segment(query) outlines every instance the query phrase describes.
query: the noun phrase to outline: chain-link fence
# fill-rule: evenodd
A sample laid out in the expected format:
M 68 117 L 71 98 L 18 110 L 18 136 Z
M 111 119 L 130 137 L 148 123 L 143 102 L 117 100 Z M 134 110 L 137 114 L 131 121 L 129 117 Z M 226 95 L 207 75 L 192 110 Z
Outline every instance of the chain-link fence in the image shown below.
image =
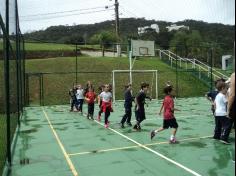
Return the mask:
M 124 100 L 124 87 L 129 81 L 129 73 L 116 73 L 113 80 L 113 72 L 87 72 L 78 72 L 77 75 L 78 83 L 75 82 L 75 76 L 76 72 L 46 73 L 26 73 L 26 95 L 27 105 L 31 106 L 50 105 L 65 104 L 69 104 L 70 101 L 69 90 L 73 88 L 74 85 L 79 84 L 85 88 L 88 79 L 93 85 L 97 94 L 99 92 L 98 88 L 104 84 L 113 84 L 115 79 L 115 87 L 112 88 L 115 92 L 115 96 L 116 100 Z M 184 70 L 180 70 L 176 73 L 175 70 L 171 70 L 167 71 L 157 71 L 157 78 L 155 72 L 140 73 L 142 72 L 133 73 L 133 91 L 134 97 L 140 89 L 140 82 L 146 82 L 150 84 L 148 93 L 152 98 L 156 98 L 160 99 L 164 97 L 163 89 L 168 81 L 173 85 L 175 93 L 177 97 L 196 97 L 203 96 L 209 89 L 203 81 L 199 80 L 199 78 L 194 76 L 195 71 Z M 157 92 L 156 89 L 156 84 L 157 86 Z
M 5 173 L 9 172 L 12 162 L 12 149 L 13 149 L 15 140 L 13 140 L 16 133 L 17 125 L 20 125 L 20 118 L 23 111 L 24 101 L 24 40 L 21 34 L 19 27 L 19 21 L 17 7 L 17 1 L 13 0 L 9 0 L 5 1 L 1 0 L 0 3 L 1 4 L 0 11 L 0 174 Z

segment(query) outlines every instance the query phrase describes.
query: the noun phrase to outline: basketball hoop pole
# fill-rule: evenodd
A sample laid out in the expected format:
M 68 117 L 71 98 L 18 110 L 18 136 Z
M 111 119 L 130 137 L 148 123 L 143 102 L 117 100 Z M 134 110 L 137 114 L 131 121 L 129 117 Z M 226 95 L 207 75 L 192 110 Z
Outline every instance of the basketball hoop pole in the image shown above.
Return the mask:
M 129 68 L 130 74 L 130 83 L 132 86 L 132 51 L 133 50 L 129 51 L 129 58 L 130 70 Z

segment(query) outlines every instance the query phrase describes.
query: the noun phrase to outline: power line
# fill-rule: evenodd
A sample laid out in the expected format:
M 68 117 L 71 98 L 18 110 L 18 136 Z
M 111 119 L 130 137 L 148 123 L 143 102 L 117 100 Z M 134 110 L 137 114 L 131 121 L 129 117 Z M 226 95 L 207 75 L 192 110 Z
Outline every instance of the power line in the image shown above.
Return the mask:
M 101 6 L 92 8 L 80 9 L 73 10 L 67 11 L 61 11 L 57 12 L 45 13 L 36 14 L 28 15 L 20 16 L 21 18 L 39 16 L 51 15 L 58 14 L 69 13 L 79 11 L 93 10 L 103 8 L 103 9 L 105 8 L 107 9 L 115 5 L 110 5 L 112 6 Z
M 27 21 L 34 21 L 45 20 L 57 18 L 61 18 L 69 16 L 83 15 L 88 14 L 97 13 L 107 11 L 114 10 L 112 9 L 104 9 L 106 10 L 101 10 L 93 11 L 85 12 L 72 14 L 62 15 L 49 17 L 41 18 L 30 19 L 26 19 L 20 20 L 24 22 Z
M 139 18 L 137 15 L 124 8 L 121 4 L 120 6 L 124 12 L 127 12 L 133 16 L 136 16 L 134 17 Z

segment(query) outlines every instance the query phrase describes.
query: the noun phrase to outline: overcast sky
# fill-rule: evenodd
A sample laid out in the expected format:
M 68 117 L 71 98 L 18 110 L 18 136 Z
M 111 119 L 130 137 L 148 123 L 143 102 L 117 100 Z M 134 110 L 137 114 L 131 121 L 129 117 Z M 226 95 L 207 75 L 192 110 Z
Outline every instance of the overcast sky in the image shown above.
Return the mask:
M 45 29 L 50 26 L 55 25 L 64 25 L 93 24 L 95 23 L 114 19 L 114 4 L 115 0 L 18 0 L 19 13 L 20 19 L 20 26 L 23 33 L 35 30 Z M 130 17 L 160 20 L 171 22 L 175 22 L 190 19 L 199 20 L 211 23 L 219 23 L 235 25 L 235 0 L 118 0 L 119 2 L 120 18 L 126 18 Z M 106 5 L 109 8 L 105 8 Z

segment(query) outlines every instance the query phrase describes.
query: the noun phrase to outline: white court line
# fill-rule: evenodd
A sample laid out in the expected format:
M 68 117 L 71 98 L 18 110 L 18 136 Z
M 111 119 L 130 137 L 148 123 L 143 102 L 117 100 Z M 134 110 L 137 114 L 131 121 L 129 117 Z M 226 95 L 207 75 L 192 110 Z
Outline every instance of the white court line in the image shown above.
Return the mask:
M 180 118 L 195 117 L 203 116 L 201 115 L 187 115 L 189 116 L 185 115 L 187 116 L 177 116 L 176 119 L 178 120 Z M 144 122 L 146 121 L 159 120 L 163 120 L 163 117 L 159 117 L 159 116 L 155 118 L 145 119 Z M 132 120 L 134 121 L 130 121 L 132 122 L 136 122 L 136 120 Z
M 54 129 L 54 128 L 48 116 L 43 107 L 42 106 L 42 110 L 44 114 L 46 119 L 47 119 L 49 125 L 56 139 L 56 140 L 60 147 L 69 166 L 74 176 L 79 176 L 71 160 L 64 147 L 61 141 L 60 141 L 59 137 Z
M 121 136 L 132 142 L 136 144 L 142 148 L 143 148 L 153 153 L 166 160 L 179 167 L 192 174 L 193 175 L 197 176 L 201 176 L 201 175 L 194 171 L 190 169 L 175 161 L 159 153 L 158 152 L 151 149 L 136 141 L 121 133 L 111 128 L 108 128 L 108 129 Z M 102 126 L 104 126 L 104 125 L 96 120 L 93 120 L 97 123 Z
M 106 149 L 94 150 L 92 151 L 82 152 L 67 154 L 70 156 L 86 155 L 86 154 L 103 153 L 113 151 L 125 150 L 135 148 L 140 148 L 140 146 L 138 145 L 134 145 L 132 146 L 121 147 Z M 204 139 L 212 137 L 212 135 L 208 136 L 205 136 L 192 138 L 188 138 L 180 140 L 178 140 L 178 142 L 191 141 L 195 140 Z M 144 144 L 144 146 L 154 146 L 164 144 L 168 144 L 170 143 L 165 141 L 163 142 L 159 142 L 147 144 Z

